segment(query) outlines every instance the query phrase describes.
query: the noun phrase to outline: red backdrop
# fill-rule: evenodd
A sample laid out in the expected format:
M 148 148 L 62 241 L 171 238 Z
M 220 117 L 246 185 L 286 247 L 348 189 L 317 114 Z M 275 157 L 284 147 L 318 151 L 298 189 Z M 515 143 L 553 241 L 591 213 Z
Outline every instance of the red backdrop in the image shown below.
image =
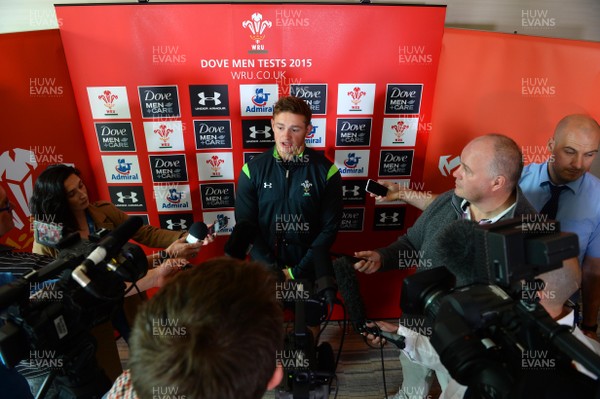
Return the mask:
M 452 187 L 453 179 L 442 175 L 439 165 L 441 156 L 451 164 L 466 142 L 476 135 L 492 132 L 506 133 L 524 146 L 526 162 L 544 160 L 543 148 L 557 121 L 564 115 L 575 112 L 587 112 L 599 120 L 600 86 L 600 44 L 594 43 L 450 29 L 445 29 L 431 124 L 421 127 L 432 136 L 428 143 L 424 174 L 425 190 L 439 192 Z M 88 183 L 94 179 L 87 162 L 86 150 L 82 142 L 82 134 L 58 31 L 43 31 L 0 35 L 0 51 L 4 56 L 0 62 L 0 72 L 4 78 L 2 85 L 6 133 L 2 136 L 0 154 L 13 153 L 16 148 L 29 149 L 37 145 L 56 146 L 55 153 L 62 154 L 65 162 L 73 162 L 83 169 Z M 393 278 L 385 274 L 361 276 L 361 286 L 370 318 L 398 316 L 398 294 L 401 275 L 397 273 Z M 350 250 L 358 244 L 372 247 L 388 243 L 400 232 L 388 232 L 378 236 L 362 233 L 346 233 L 352 236 L 351 243 L 341 248 Z M 31 234 L 28 225 L 3 238 L 2 242 L 25 244 L 31 243 Z M 3 171 L 1 181 L 7 180 L 6 170 L 15 168 L 3 156 L 0 160 Z M 49 160 L 50 154 L 39 154 L 38 161 Z M 47 96 L 38 97 L 31 94 L 32 86 L 34 91 Z M 51 97 L 49 93 L 57 93 L 62 86 L 62 95 Z M 35 177 L 43 161 L 32 172 Z M 21 208 L 17 213 L 24 218 Z M 35 77 L 43 79 L 36 84 Z M 9 193 L 14 202 L 15 194 Z

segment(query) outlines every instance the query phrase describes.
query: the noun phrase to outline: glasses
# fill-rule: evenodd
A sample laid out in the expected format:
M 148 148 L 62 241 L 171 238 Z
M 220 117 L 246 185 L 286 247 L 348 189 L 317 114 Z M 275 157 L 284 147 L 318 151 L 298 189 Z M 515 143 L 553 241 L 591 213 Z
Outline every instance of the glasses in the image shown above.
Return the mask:
M 13 210 L 14 208 L 13 209 L 13 204 L 10 202 L 8 202 L 7 206 L 2 208 L 0 208 L 0 213 L 5 211 L 9 211 L 9 212 Z

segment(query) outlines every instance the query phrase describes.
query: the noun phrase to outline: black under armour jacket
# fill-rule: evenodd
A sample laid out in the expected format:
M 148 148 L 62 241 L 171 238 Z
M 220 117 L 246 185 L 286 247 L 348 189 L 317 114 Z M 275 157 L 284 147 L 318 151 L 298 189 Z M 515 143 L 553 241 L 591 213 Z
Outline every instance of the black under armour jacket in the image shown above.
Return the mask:
M 342 181 L 338 168 L 321 154 L 309 148 L 292 160 L 284 162 L 275 147 L 257 156 L 243 166 L 238 181 L 235 205 L 235 215 L 237 223 L 244 220 L 258 227 L 250 255 L 252 259 L 277 268 L 291 267 L 294 278 L 314 279 L 315 273 L 313 262 L 313 247 L 317 247 L 329 249 L 335 240 L 342 215 Z

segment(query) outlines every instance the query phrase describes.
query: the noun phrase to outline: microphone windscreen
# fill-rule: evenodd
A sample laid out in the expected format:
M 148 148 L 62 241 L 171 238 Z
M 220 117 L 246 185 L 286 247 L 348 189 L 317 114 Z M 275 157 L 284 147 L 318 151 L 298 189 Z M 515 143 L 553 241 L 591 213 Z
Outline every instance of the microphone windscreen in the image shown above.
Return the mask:
M 188 231 L 188 235 L 185 240 L 189 243 L 195 243 L 202 240 L 206 237 L 208 233 L 208 229 L 207 225 L 203 222 L 194 222 Z
M 349 318 L 356 328 L 363 325 L 366 319 L 366 311 L 360 292 L 358 279 L 352 263 L 345 256 L 337 259 L 333 262 L 333 267 L 338 288 L 340 294 L 345 303 Z
M 469 220 L 458 220 L 451 223 L 442 230 L 438 236 L 438 242 L 440 249 L 443 264 L 456 278 L 456 286 L 463 286 L 473 284 L 478 282 L 482 282 L 484 264 L 478 264 L 483 261 L 478 257 L 479 250 L 477 250 L 480 234 L 478 234 L 477 223 Z

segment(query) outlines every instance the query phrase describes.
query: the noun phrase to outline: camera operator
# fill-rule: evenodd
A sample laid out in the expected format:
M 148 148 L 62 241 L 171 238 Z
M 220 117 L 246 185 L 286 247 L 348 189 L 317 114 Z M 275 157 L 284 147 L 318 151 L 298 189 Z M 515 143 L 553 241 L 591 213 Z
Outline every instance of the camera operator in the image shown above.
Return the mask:
M 38 269 L 53 261 L 53 258 L 39 254 L 16 252 L 10 246 L 0 245 L 0 285 L 8 283 L 24 275 L 33 269 Z M 31 397 L 31 390 L 36 391 L 44 378 L 48 374 L 47 370 L 17 367 L 20 373 L 26 376 L 29 383 L 14 369 L 7 369 L 0 365 L 0 392 L 3 392 L 4 397 L 26 398 Z M 184 259 L 167 259 L 154 268 L 150 263 L 147 275 L 137 281 L 136 285 L 141 292 L 153 287 L 161 287 L 167 279 L 180 270 L 188 262 Z M 101 367 L 111 367 L 115 364 L 119 364 L 112 379 L 113 381 L 120 372 L 120 361 L 116 347 L 112 328 L 105 323 L 93 329 L 94 333 L 99 340 L 99 344 L 106 343 L 106 346 L 100 346 L 97 351 L 102 353 L 98 358 Z M 12 206 L 5 190 L 0 184 L 0 236 L 4 235 L 14 227 L 14 223 L 12 215 Z M 200 242 L 203 246 L 213 240 L 211 236 Z M 128 295 L 133 295 L 136 291 L 130 290 Z M 110 369 L 105 371 L 110 373 Z
M 570 296 L 578 290 L 581 279 L 581 273 L 577 264 L 573 262 L 566 262 L 562 268 L 556 269 L 538 276 L 545 284 L 544 288 L 538 293 L 539 303 L 554 320 L 559 324 L 573 327 L 572 334 L 596 353 L 600 355 L 600 343 L 586 336 L 574 323 L 574 309 L 568 305 Z M 435 371 L 442 390 L 440 398 L 447 399 L 456 399 L 463 398 L 468 387 L 460 384 L 452 378 L 442 363 L 436 351 L 430 342 L 429 338 L 419 334 L 406 327 L 383 321 L 377 321 L 377 325 L 381 330 L 405 336 L 405 347 L 402 351 L 411 361 Z M 573 362 L 573 366 L 582 373 L 595 379 L 599 377 L 590 372 L 577 362 Z M 380 345 L 380 338 L 372 335 L 366 335 L 374 344 Z
M 415 260 L 423 260 L 426 265 L 430 263 L 432 267 L 442 265 L 441 259 L 444 249 L 439 246 L 439 235 L 442 229 L 454 221 L 463 219 L 475 221 L 482 224 L 495 222 L 526 214 L 537 213 L 525 198 L 517 184 L 523 165 L 523 160 L 520 148 L 512 139 L 500 134 L 489 134 L 474 139 L 466 145 L 461 154 L 461 165 L 453 174 L 456 180 L 456 188 L 441 195 L 431 204 L 408 231 L 387 247 L 374 250 L 356 252 L 354 256 L 365 259 L 353 265 L 357 271 L 369 274 L 380 270 L 393 270 L 413 264 Z M 401 353 L 400 359 L 403 371 L 403 387 L 408 387 L 412 390 L 420 390 L 426 396 L 433 378 L 432 372 L 410 361 Z
M 138 311 L 132 333 L 129 367 L 117 380 L 105 398 L 110 399 L 146 399 L 165 396 L 184 398 L 261 399 L 266 389 L 273 389 L 283 377 L 283 370 L 279 363 L 278 353 L 282 353 L 284 335 L 282 307 L 277 298 L 274 276 L 258 263 L 246 262 L 231 258 L 217 258 L 205 262 L 190 270 L 175 276 Z

